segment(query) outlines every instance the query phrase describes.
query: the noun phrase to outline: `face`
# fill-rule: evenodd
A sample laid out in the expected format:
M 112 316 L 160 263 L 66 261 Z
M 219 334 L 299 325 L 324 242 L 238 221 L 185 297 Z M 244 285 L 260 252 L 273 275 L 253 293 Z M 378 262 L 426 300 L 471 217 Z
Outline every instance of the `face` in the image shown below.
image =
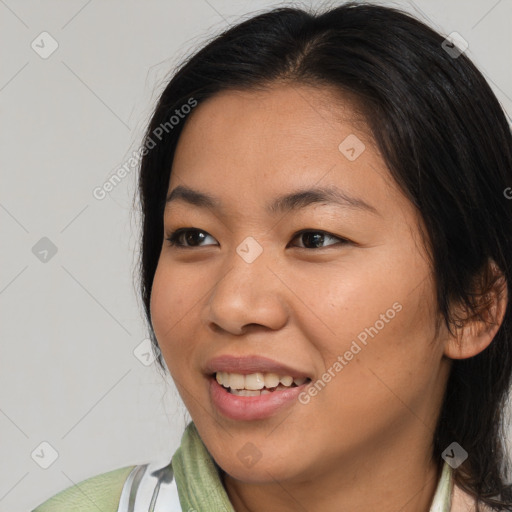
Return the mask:
M 168 193 L 180 186 L 211 196 L 211 205 L 178 195 L 165 207 L 164 240 L 152 288 L 151 319 L 164 358 L 184 402 L 206 446 L 221 468 L 234 478 L 247 482 L 290 481 L 321 474 L 342 461 L 371 460 L 394 446 L 427 452 L 448 374 L 442 339 L 434 334 L 436 314 L 434 284 L 419 232 L 420 219 L 411 203 L 400 193 L 372 140 L 368 129 L 351 104 L 325 88 L 279 85 L 264 91 L 222 92 L 196 108 L 185 126 L 175 154 Z M 276 385 L 272 373 L 308 379 L 302 384 L 253 396 L 236 396 L 224 387 L 257 387 L 261 379 L 269 388 Z M 277 198 L 306 190 L 326 188 L 336 192 L 339 200 L 309 194 L 276 204 Z M 167 238 L 180 228 L 188 228 L 171 245 Z M 225 386 L 217 384 L 213 371 L 228 370 L 228 375 L 218 375 Z M 219 356 L 232 356 L 218 363 Z

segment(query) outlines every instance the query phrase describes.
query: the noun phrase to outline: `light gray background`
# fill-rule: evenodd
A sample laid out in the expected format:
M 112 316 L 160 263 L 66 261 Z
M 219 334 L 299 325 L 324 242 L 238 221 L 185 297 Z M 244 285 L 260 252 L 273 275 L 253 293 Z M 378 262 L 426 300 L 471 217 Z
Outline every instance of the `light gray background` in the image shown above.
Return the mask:
M 0 190 L 1 254 L 0 295 L 1 318 L 0 393 L 0 511 L 27 511 L 64 488 L 91 476 L 130 464 L 169 459 L 177 447 L 188 416 L 170 380 L 163 380 L 153 365 L 145 366 L 132 352 L 147 336 L 133 275 L 138 255 L 138 216 L 132 207 L 136 173 L 135 169 L 102 201 L 95 199 L 91 192 L 121 166 L 138 146 L 142 132 L 160 91 L 173 66 L 208 37 L 249 14 L 283 2 L 218 0 L 164 1 L 114 1 L 84 0 L 39 2 L 0 0 L 1 69 L 0 78 L 2 186 Z M 469 42 L 468 54 L 484 73 L 505 109 L 512 113 L 512 0 L 380 2 L 403 7 L 445 34 L 457 31 Z M 59 48 L 45 60 L 30 45 L 45 30 L 58 42 Z M 57 248 L 57 254 L 42 263 L 31 250 L 42 237 L 48 237 Z M 46 470 L 36 463 L 50 462 L 51 450 L 40 443 L 47 442 L 58 452 L 58 459 Z M 321 6 L 320 2 L 287 2 L 291 4 Z

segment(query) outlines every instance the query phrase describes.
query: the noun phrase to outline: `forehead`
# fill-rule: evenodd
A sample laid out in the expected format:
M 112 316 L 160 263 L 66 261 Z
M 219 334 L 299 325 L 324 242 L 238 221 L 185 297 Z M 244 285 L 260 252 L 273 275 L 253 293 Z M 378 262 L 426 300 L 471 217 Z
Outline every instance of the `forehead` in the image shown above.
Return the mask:
M 384 196 L 398 193 L 380 156 L 365 122 L 351 102 L 343 100 L 330 89 L 295 85 L 282 85 L 259 91 L 223 91 L 197 106 L 185 125 L 176 149 L 169 187 L 169 192 L 179 185 L 210 192 L 214 195 L 239 204 L 249 204 L 252 200 L 268 205 L 268 199 L 291 191 L 315 186 L 336 187 L 351 195 L 364 198 L 367 203 L 381 203 Z
M 369 144 L 373 144 L 372 137 L 363 117 L 351 102 L 343 98 L 331 88 L 300 85 L 276 85 L 263 90 L 229 90 L 220 92 L 199 105 L 192 113 L 187 122 L 179 141 L 177 153 L 187 149 L 187 142 L 202 142 L 202 145 L 208 145 L 208 151 L 212 151 L 211 145 L 221 141 L 222 145 L 217 145 L 216 152 L 235 158 L 241 154 L 263 149 L 272 151 L 266 154 L 268 158 L 278 156 L 284 152 L 292 153 L 304 156 L 315 150 L 336 151 L 339 144 L 344 137 L 355 132 Z M 200 151 L 201 147 L 194 147 L 194 152 Z

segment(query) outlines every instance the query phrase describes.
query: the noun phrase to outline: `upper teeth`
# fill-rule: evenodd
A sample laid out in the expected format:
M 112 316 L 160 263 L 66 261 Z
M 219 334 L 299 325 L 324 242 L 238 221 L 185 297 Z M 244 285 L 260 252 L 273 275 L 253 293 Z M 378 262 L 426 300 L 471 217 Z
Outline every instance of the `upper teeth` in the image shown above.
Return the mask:
M 235 373 L 217 372 L 216 377 L 217 382 L 221 385 L 233 389 L 237 389 L 260 390 L 264 388 L 273 388 L 281 384 L 285 386 L 291 386 L 293 382 L 298 386 L 302 385 L 308 378 L 303 377 L 299 378 L 294 378 L 290 376 L 280 376 L 274 373 L 256 373 L 245 375 Z

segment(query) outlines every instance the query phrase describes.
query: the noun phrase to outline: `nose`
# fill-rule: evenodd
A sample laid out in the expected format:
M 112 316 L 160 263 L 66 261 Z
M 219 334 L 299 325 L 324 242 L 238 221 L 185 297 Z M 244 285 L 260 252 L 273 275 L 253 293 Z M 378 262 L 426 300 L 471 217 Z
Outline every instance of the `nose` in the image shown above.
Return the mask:
M 254 261 L 249 263 L 234 250 L 216 284 L 212 289 L 202 311 L 202 320 L 215 332 L 223 331 L 235 335 L 245 334 L 247 330 L 256 326 L 273 330 L 277 330 L 285 326 L 289 318 L 287 296 L 290 292 L 285 284 L 287 280 L 272 263 L 271 259 L 264 250 Z

